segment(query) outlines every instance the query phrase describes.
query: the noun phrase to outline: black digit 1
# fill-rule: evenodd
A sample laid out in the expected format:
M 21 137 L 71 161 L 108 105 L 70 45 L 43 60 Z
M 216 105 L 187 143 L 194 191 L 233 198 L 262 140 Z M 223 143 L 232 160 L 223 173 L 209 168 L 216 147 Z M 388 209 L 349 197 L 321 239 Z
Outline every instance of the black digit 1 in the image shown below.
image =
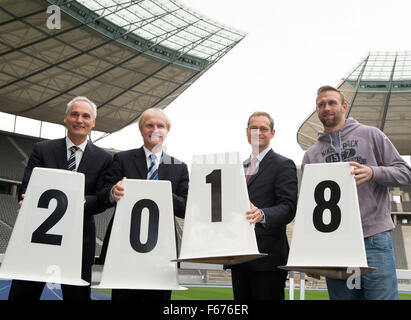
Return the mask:
M 47 209 L 51 200 L 54 199 L 57 201 L 57 205 L 55 209 L 49 217 L 32 233 L 32 237 L 31 242 L 34 243 L 54 245 L 60 246 L 62 241 L 62 235 L 50 234 L 47 233 L 53 226 L 57 224 L 64 215 L 67 209 L 68 205 L 68 200 L 66 195 L 61 190 L 51 189 L 44 192 L 40 197 L 38 203 L 38 208 L 43 208 Z
M 210 183 L 211 185 L 211 221 L 214 222 L 221 222 L 222 220 L 222 209 L 221 186 L 221 169 L 216 169 L 206 176 L 206 183 Z
M 157 205 L 153 200 L 147 199 L 142 199 L 137 202 L 133 207 L 131 216 L 130 239 L 130 243 L 133 249 L 138 252 L 142 253 L 146 253 L 152 251 L 156 245 L 158 239 L 159 217 L 159 209 Z M 142 212 L 144 208 L 147 208 L 149 212 L 148 238 L 146 243 L 141 243 L 140 238 L 141 230 Z
M 341 220 L 341 211 L 338 205 L 341 195 L 341 191 L 339 185 L 334 181 L 326 180 L 319 183 L 316 187 L 314 193 L 314 197 L 317 205 L 314 209 L 313 214 L 313 223 L 316 229 L 321 232 L 328 233 L 335 231 L 339 227 Z M 331 219 L 329 223 L 325 224 L 323 220 L 323 214 L 325 209 L 330 210 L 331 215 Z M 328 187 L 330 190 L 330 199 L 327 201 L 325 201 L 324 196 L 324 192 Z

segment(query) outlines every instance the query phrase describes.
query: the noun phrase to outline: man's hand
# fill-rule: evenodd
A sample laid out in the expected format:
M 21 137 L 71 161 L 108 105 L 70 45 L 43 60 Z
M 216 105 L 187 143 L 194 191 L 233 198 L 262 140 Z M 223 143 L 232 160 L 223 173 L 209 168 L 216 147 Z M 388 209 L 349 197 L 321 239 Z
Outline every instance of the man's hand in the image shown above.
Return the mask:
M 350 162 L 349 164 L 354 167 L 354 169 L 351 173 L 353 174 L 356 181 L 356 184 L 359 185 L 367 181 L 370 181 L 373 177 L 373 171 L 371 167 L 364 165 L 362 165 L 356 162 Z
M 255 225 L 256 223 L 261 222 L 263 217 L 262 213 L 260 209 L 256 207 L 250 202 L 250 210 L 246 212 L 246 219 L 250 220 L 250 224 L 251 224 Z
M 19 213 L 22 205 L 23 204 L 23 199 L 25 198 L 25 194 L 23 194 L 21 195 L 22 199 L 22 200 L 20 200 L 18 204 L 19 204 L 20 208 L 18 210 L 17 208 L 17 213 Z
M 117 183 L 112 189 L 112 194 L 116 202 L 117 202 L 123 197 L 125 193 L 125 189 L 124 188 L 122 185 L 122 181 L 126 179 L 126 177 L 123 177 L 123 179 L 117 182 Z

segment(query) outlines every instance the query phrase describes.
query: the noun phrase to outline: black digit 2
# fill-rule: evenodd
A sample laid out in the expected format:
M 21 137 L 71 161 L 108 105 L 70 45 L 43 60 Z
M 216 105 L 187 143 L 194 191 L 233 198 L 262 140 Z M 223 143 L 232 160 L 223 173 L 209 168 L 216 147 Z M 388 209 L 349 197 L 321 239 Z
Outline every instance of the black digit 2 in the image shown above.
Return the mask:
M 64 215 L 67 209 L 68 205 L 68 199 L 66 195 L 61 190 L 51 189 L 44 192 L 40 197 L 38 203 L 38 208 L 43 208 L 47 209 L 51 200 L 54 199 L 57 201 L 57 205 L 55 209 L 49 217 L 32 233 L 32 237 L 31 242 L 34 243 L 54 245 L 60 246 L 62 241 L 62 235 L 52 234 L 47 233 L 50 229 L 56 225 Z
M 159 209 L 157 205 L 153 200 L 147 199 L 142 199 L 137 202 L 133 207 L 131 216 L 130 237 L 130 243 L 133 249 L 138 252 L 145 253 L 149 252 L 153 250 L 157 243 L 158 238 L 159 220 Z M 144 208 L 147 208 L 149 212 L 149 218 L 148 235 L 147 242 L 143 244 L 140 240 L 141 228 L 142 212 Z
M 317 205 L 314 209 L 313 214 L 313 223 L 316 229 L 321 232 L 328 233 L 335 231 L 339 227 L 341 220 L 341 211 L 338 205 L 341 195 L 341 191 L 339 185 L 334 181 L 326 180 L 319 183 L 316 187 L 314 193 L 315 203 L 316 201 Z M 329 210 L 331 214 L 331 218 L 329 223 L 325 224 L 323 220 L 323 214 L 325 209 Z M 328 187 L 330 190 L 330 198 L 327 202 L 324 198 L 324 192 Z
M 206 183 L 210 183 L 211 185 L 211 221 L 214 222 L 221 222 L 222 220 L 222 208 L 221 185 L 221 169 L 216 169 L 206 176 Z

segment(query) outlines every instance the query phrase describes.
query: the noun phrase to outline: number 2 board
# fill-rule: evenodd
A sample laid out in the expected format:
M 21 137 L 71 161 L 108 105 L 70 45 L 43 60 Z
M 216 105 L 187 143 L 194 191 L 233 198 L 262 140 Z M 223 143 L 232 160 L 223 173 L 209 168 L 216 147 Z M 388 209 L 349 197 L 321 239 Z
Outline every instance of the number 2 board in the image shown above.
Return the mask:
M 26 191 L 24 200 L 14 226 L 0 271 L 0 278 L 37 281 L 76 285 L 88 285 L 87 281 L 81 280 L 81 272 L 83 229 L 84 192 L 84 175 L 80 173 L 57 169 L 39 168 L 34 168 Z

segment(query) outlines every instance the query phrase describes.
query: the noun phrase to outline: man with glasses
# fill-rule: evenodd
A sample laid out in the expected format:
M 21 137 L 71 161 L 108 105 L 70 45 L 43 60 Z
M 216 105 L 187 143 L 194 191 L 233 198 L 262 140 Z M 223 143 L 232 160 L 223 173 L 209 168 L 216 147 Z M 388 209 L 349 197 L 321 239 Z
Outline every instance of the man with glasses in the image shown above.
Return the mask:
M 275 133 L 273 120 L 267 112 L 255 112 L 249 118 L 246 132 L 248 141 L 252 149 L 252 154 L 244 163 L 245 174 L 250 203 L 250 210 L 246 212 L 246 218 L 255 226 L 255 230 L 258 248 L 261 253 L 268 253 L 268 256 L 252 261 L 230 266 L 232 277 L 234 300 L 283 300 L 287 272 L 276 267 L 287 264 L 289 248 L 286 233 L 286 225 L 292 221 L 295 215 L 297 199 L 297 180 L 296 167 L 293 161 L 274 152 L 270 147 L 270 142 Z

